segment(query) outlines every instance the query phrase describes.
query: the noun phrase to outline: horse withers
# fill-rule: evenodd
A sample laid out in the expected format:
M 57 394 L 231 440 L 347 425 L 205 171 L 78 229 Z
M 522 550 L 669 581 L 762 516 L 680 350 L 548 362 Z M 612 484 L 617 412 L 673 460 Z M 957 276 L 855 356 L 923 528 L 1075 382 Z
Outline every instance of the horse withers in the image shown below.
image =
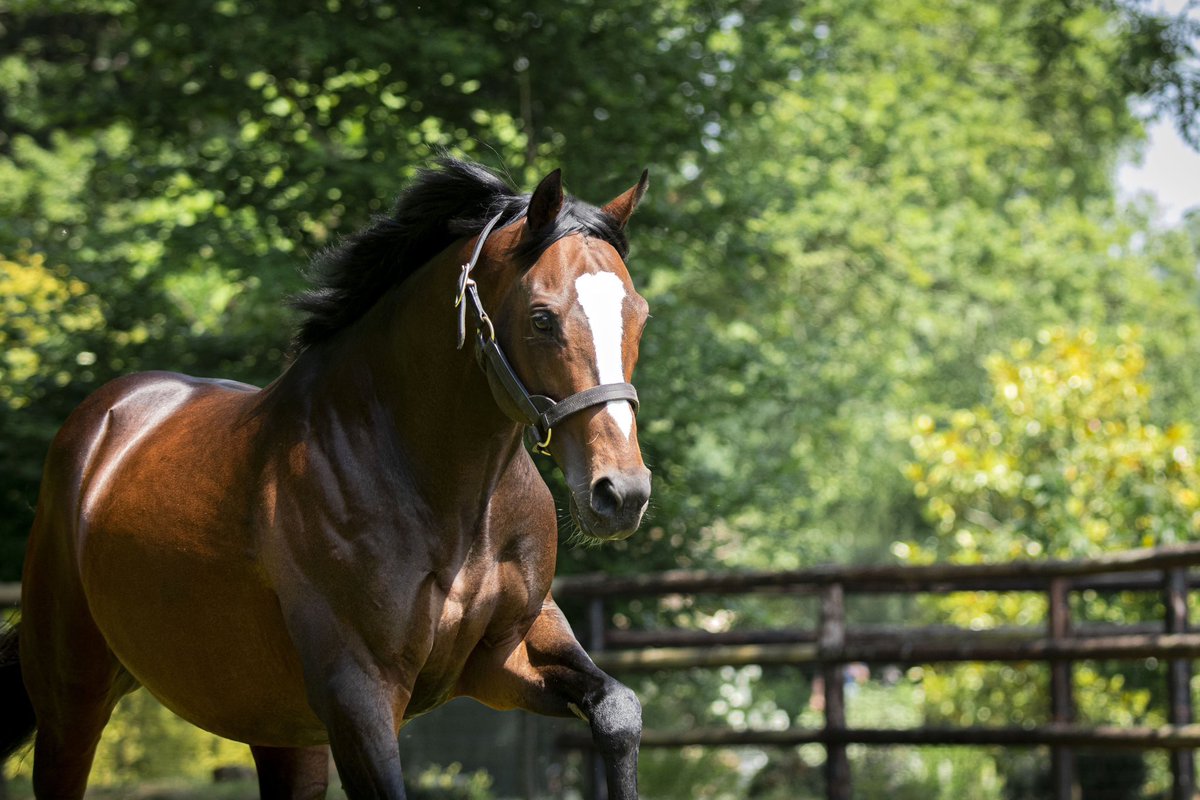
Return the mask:
M 605 541 L 627 537 L 639 526 L 651 489 L 636 435 L 637 396 L 630 382 L 648 309 L 627 272 L 625 226 L 646 188 L 646 178 L 600 209 L 564 195 L 558 170 L 524 197 L 477 165 L 445 158 L 402 192 L 394 211 L 315 259 L 313 287 L 295 302 L 302 314 L 293 363 L 267 388 L 160 372 L 131 375 L 102 386 L 70 416 L 49 451 L 24 567 L 21 622 L 5 643 L 18 642 L 19 658 L 0 673 L 0 702 L 14 710 L 0 727 L 6 756 L 30 736 L 36 715 L 32 779 L 38 798 L 81 798 L 98 740 L 117 700 L 140 685 L 194 725 L 251 745 L 264 797 L 322 797 L 330 752 L 351 798 L 405 797 L 396 736 L 404 722 L 459 695 L 498 708 L 584 718 L 604 759 L 611 798 L 635 798 L 641 711 L 635 695 L 592 664 L 549 594 L 558 545 L 556 507 L 521 439 L 528 428 L 535 448 L 556 458 L 569 487 L 571 512 L 583 533 Z

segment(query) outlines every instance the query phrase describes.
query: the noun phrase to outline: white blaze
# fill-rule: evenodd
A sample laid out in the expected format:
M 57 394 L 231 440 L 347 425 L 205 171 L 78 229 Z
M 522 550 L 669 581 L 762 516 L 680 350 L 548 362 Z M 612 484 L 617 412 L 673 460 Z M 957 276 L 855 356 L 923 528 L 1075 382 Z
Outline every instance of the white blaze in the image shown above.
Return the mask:
M 625 382 L 622 360 L 623 326 L 623 301 L 626 294 L 625 288 L 619 277 L 610 271 L 580 275 L 575 282 L 579 302 L 587 318 L 593 337 L 599 383 L 604 384 Z M 631 435 L 633 423 L 632 409 L 627 401 L 609 401 L 605 407 L 627 438 Z

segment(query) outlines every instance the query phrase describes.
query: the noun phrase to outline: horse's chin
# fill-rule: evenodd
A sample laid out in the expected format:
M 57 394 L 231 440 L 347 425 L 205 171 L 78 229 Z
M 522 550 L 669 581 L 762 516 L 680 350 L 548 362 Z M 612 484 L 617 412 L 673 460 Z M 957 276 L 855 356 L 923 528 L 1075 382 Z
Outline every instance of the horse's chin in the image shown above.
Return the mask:
M 603 524 L 589 509 L 583 514 L 573 494 L 569 498 L 569 509 L 571 517 L 582 536 L 586 540 L 593 543 L 602 543 L 620 541 L 629 538 L 637 529 L 637 525 L 627 530 L 606 531 Z

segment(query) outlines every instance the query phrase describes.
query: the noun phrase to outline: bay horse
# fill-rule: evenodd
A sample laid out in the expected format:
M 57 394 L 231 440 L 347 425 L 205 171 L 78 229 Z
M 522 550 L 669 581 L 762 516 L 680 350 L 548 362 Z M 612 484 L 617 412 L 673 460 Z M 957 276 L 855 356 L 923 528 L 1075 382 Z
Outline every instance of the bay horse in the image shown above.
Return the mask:
M 391 212 L 314 259 L 314 286 L 294 302 L 303 315 L 291 364 L 266 388 L 163 372 L 129 375 L 100 387 L 73 412 L 50 446 L 24 565 L 21 621 L 5 643 L 20 656 L 2 669 L 0 744 L 8 756 L 34 732 L 33 781 L 37 798 L 81 798 L 98 740 L 118 698 L 142 685 L 184 720 L 251 746 L 263 797 L 324 797 L 330 752 L 351 798 L 404 798 L 397 735 L 404 722 L 459 695 L 493 706 L 585 719 L 604 762 L 611 798 L 634 799 L 642 710 L 633 692 L 596 668 L 550 595 L 557 545 L 556 507 L 522 440 L 530 428 L 535 449 L 553 456 L 569 485 L 570 511 L 583 533 L 604 541 L 628 537 L 639 525 L 651 492 L 636 433 L 637 395 L 630 382 L 648 309 L 626 269 L 626 223 L 646 189 L 647 177 L 600 209 L 564 195 L 558 169 L 525 196 L 479 165 L 447 158 L 419 173 Z

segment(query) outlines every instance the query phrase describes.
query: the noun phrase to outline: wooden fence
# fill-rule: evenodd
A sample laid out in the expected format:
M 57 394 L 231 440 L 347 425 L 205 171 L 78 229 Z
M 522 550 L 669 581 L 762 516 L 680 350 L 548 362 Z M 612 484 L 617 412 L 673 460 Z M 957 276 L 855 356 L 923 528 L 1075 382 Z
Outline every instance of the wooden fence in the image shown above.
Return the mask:
M 847 745 L 957 745 L 1050 747 L 1055 800 L 1079 797 L 1072 750 L 1079 748 L 1167 749 L 1170 754 L 1173 779 L 1172 800 L 1195 800 L 1194 748 L 1200 747 L 1200 725 L 1194 724 L 1190 684 L 1193 658 L 1200 657 L 1200 634 L 1189 631 L 1187 596 L 1200 582 L 1199 544 L 1130 551 L 1085 561 L 1038 561 L 996 565 L 900 567 L 892 566 L 828 567 L 776 572 L 679 571 L 617 578 L 604 575 L 562 577 L 555 581 L 555 596 L 561 601 L 583 601 L 587 610 L 586 646 L 599 666 L 617 674 L 634 671 L 756 665 L 793 665 L 808 668 L 823 677 L 824 725 L 817 729 L 739 730 L 719 728 L 645 732 L 642 747 L 727 746 L 793 746 L 817 742 L 826 748 L 826 795 L 833 800 L 849 800 L 852 791 Z M 1034 727 L 924 727 L 909 729 L 850 728 L 846 725 L 843 668 L 856 661 L 879 666 L 960 662 L 1048 662 L 1051 722 Z M 815 627 L 714 633 L 685 630 L 642 631 L 619 629 L 610 624 L 611 601 L 670 595 L 767 595 L 818 598 L 819 610 Z M 847 597 L 870 595 L 944 594 L 959 592 L 1037 592 L 1046 595 L 1049 611 L 1046 628 L 978 631 L 946 627 L 903 628 L 846 624 Z M 1167 663 L 1168 724 L 1158 727 L 1096 727 L 1075 722 L 1071 662 L 1092 659 L 1138 659 L 1157 658 Z M 1075 625 L 1070 616 L 1070 595 L 1087 590 L 1105 593 L 1128 591 L 1160 593 L 1166 610 L 1162 622 L 1121 626 Z M 18 584 L 0 584 L 0 608 L 19 603 Z M 588 748 L 587 736 L 569 735 L 561 741 L 567 747 Z M 595 800 L 604 799 L 604 781 L 593 780 Z
M 823 677 L 824 726 L 816 729 L 738 730 L 720 728 L 645 732 L 642 747 L 824 745 L 827 796 L 832 800 L 849 800 L 852 791 L 847 745 L 939 745 L 1044 746 L 1050 749 L 1054 798 L 1068 800 L 1080 796 L 1073 754 L 1075 748 L 1167 749 L 1173 777 L 1172 800 L 1193 800 L 1196 796 L 1194 749 L 1200 745 L 1200 725 L 1194 724 L 1190 686 L 1193 659 L 1200 656 L 1200 633 L 1189 632 L 1187 595 L 1200 581 L 1191 569 L 1200 565 L 1200 545 L 1193 544 L 1123 552 L 1085 561 L 1043 561 L 988 565 L 823 567 L 779 572 L 682 571 L 623 577 L 599 575 L 563 577 L 555 582 L 556 598 L 585 603 L 588 627 L 584 640 L 597 665 L 618 675 L 632 671 L 756 665 L 798 665 Z M 924 727 L 900 730 L 851 728 L 846 725 L 843 669 L 855 661 L 875 665 L 908 665 L 956 662 L 1048 662 L 1050 723 L 1031 727 Z M 634 631 L 611 626 L 609 603 L 634 597 L 749 594 L 815 597 L 820 601 L 816 627 L 712 633 L 688 630 Z M 960 628 L 848 626 L 846 615 L 847 596 L 934 594 L 962 592 L 1036 592 L 1045 595 L 1050 613 L 1044 629 L 969 630 Z M 1091 659 L 1130 659 L 1160 658 L 1166 665 L 1169 724 L 1158 727 L 1084 726 L 1075 721 L 1071 663 Z M 1159 592 L 1166 610 L 1162 622 L 1122 626 L 1076 624 L 1071 619 L 1070 595 L 1081 592 Z M 573 734 L 562 738 L 564 747 L 589 748 L 588 737 Z M 593 767 L 594 799 L 604 799 L 604 788 Z

